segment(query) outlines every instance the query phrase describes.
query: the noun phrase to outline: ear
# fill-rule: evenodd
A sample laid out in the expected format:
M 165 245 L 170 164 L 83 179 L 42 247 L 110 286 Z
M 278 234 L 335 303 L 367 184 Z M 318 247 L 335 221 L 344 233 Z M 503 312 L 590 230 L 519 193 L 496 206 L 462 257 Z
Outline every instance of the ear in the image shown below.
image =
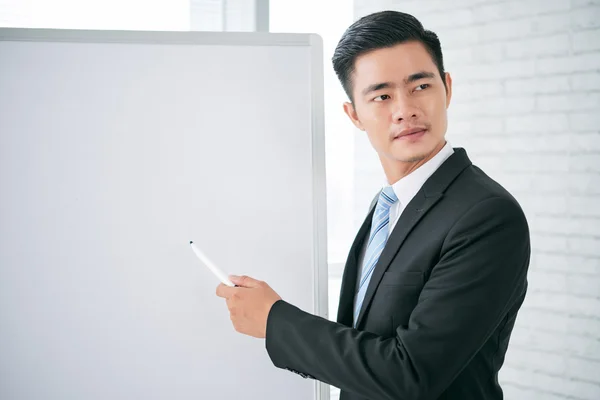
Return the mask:
M 360 120 L 359 119 L 353 103 L 347 102 L 346 101 L 343 105 L 344 111 L 350 119 L 355 126 L 359 129 L 363 131 L 365 130 Z
M 447 72 L 445 73 L 446 89 L 446 108 L 448 108 L 450 104 L 452 96 L 452 79 L 449 73 Z

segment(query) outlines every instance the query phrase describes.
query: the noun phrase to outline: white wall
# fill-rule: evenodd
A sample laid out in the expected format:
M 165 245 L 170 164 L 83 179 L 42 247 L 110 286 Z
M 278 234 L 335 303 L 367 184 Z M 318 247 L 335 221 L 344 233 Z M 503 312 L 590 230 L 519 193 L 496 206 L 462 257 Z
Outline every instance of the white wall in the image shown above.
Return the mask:
M 533 399 L 555 400 L 564 399 L 600 400 L 600 2 L 596 0 L 541 0 L 497 1 L 467 0 L 442 1 L 355 0 L 355 19 L 374 11 L 393 9 L 413 14 L 441 37 L 446 67 L 454 79 L 454 98 L 450 108 L 448 138 L 454 146 L 465 147 L 474 162 L 513 193 L 523 206 L 531 225 L 533 254 L 529 277 L 530 289 L 513 334 L 506 361 L 500 377 L 508 400 Z M 374 153 L 365 137 L 357 133 L 355 149 L 355 223 L 361 221 L 381 179 L 381 171 Z
M 256 0 L 189 0 L 190 6 L 190 30 L 199 31 L 238 31 L 251 32 L 256 30 Z
M 142 30 L 173 30 L 177 31 L 190 29 L 190 0 L 40 0 L 0 0 L 0 27 L 71 29 Z

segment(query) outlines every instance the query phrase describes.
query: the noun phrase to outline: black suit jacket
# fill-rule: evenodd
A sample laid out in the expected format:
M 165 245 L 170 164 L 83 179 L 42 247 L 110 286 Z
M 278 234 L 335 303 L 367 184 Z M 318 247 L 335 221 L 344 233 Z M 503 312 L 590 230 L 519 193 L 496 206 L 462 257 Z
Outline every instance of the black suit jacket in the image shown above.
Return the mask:
M 267 321 L 266 348 L 274 365 L 341 388 L 341 400 L 393 400 L 442 399 L 463 400 L 502 399 L 503 395 L 497 379 L 507 348 L 518 311 L 525 297 L 530 253 L 530 241 L 527 221 L 518 203 L 506 190 L 471 163 L 464 149 L 457 149 L 428 180 L 405 209 L 390 236 L 370 280 L 356 329 L 352 329 L 353 307 L 358 270 L 357 261 L 362 244 L 369 233 L 373 209 L 366 218 L 350 251 L 343 277 L 337 323 L 307 313 L 282 300 L 273 305 Z

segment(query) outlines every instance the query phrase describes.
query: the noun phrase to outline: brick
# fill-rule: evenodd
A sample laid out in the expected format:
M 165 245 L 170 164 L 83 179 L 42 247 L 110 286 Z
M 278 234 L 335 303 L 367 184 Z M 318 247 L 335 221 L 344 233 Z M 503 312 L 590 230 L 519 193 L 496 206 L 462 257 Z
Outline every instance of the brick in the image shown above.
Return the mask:
M 569 118 L 564 114 L 549 113 L 549 114 L 533 114 L 522 116 L 511 116 L 506 119 L 506 131 L 515 133 L 526 132 L 540 132 L 540 134 L 547 133 L 563 133 L 569 130 Z
M 588 217 L 593 217 L 600 218 L 600 207 L 597 206 L 600 204 L 600 199 L 596 196 L 570 196 L 568 202 L 568 206 L 571 215 L 577 216 Z M 600 225 L 599 223 L 597 232 L 600 238 Z M 594 221 L 596 222 L 600 222 L 600 221 Z M 600 156 L 599 161 L 600 163 Z
M 538 372 L 532 372 L 527 381 L 532 383 L 534 387 L 546 389 L 557 394 L 570 397 L 576 394 L 578 399 L 597 400 L 596 394 L 598 394 L 598 386 L 590 383 L 571 379 L 565 377 L 540 373 Z
M 600 388 L 599 386 L 592 383 L 567 378 L 567 377 L 534 371 L 518 369 L 514 369 L 511 371 L 503 371 L 502 378 L 502 382 L 519 385 L 525 384 L 531 387 L 540 388 L 564 397 L 562 398 L 570 398 L 577 393 L 577 399 L 581 399 L 598 400 L 595 396 Z M 529 399 L 532 397 L 523 397 L 523 399 Z
M 562 56 L 570 54 L 571 44 L 570 38 L 568 33 L 564 33 L 556 35 L 539 37 L 528 39 L 524 39 L 517 41 L 506 43 L 504 53 L 507 59 L 514 59 L 533 58 L 543 56 Z
M 567 279 L 567 275 L 562 272 L 547 272 L 536 270 L 535 273 L 530 273 L 529 278 L 530 286 L 531 290 L 544 290 L 557 292 L 564 291 L 566 286 Z
M 460 28 L 445 29 L 442 31 L 437 32 L 440 41 L 443 46 L 451 49 L 468 47 L 472 45 L 480 42 L 480 38 L 477 35 L 473 34 L 473 29 L 470 27 L 458 27 Z
M 593 111 L 589 111 L 573 113 L 570 113 L 569 117 L 570 127 L 575 131 L 591 131 L 598 130 L 600 123 L 600 112 L 597 110 Z
M 379 8 L 384 7 L 398 10 L 406 12 L 405 10 L 414 10 L 424 14 L 428 12 L 436 12 L 446 10 L 452 10 L 457 8 L 470 7 L 474 6 L 480 3 L 483 3 L 490 0 L 456 0 L 451 4 L 444 0 L 429 0 L 425 2 L 421 0 L 385 0 L 382 5 L 380 1 Z M 378 2 L 373 2 L 370 4 L 375 4 Z
M 575 74 L 570 77 L 571 85 L 574 91 L 585 90 L 583 91 L 594 90 L 600 90 L 600 73 L 596 72 L 586 73 Z
M 567 73 L 571 74 L 576 72 L 591 71 L 600 69 L 600 53 L 586 53 L 577 55 L 565 57 L 555 57 L 541 58 L 536 60 L 536 72 L 540 74 L 547 75 L 562 73 Z
M 531 113 L 535 107 L 535 98 L 526 96 L 522 96 L 520 97 L 491 97 L 487 99 L 480 99 L 479 101 L 469 102 L 464 102 L 455 108 L 460 107 L 460 110 L 466 114 L 478 117 L 510 115 Z
M 568 203 L 571 207 L 570 214 L 574 216 L 537 216 L 535 219 L 535 227 L 532 222 L 532 230 L 553 234 L 576 235 L 580 236 L 585 235 L 600 236 L 600 219 L 586 217 L 587 210 L 577 210 L 573 209 L 571 199 L 569 199 Z M 592 213 L 597 213 L 597 211 L 592 211 Z
M 421 20 L 422 24 L 429 29 L 435 32 L 441 28 L 463 26 L 472 24 L 475 22 L 472 9 L 463 8 L 463 9 L 458 8 L 444 11 L 424 14 Z
M 600 27 L 600 7 L 587 7 L 573 10 L 570 14 L 570 24 L 573 29 L 588 29 L 593 28 Z
M 522 374 L 531 372 L 529 371 L 517 368 L 502 368 L 499 373 L 499 381 L 504 388 L 512 383 L 520 383 Z M 513 339 L 511 336 L 511 343 L 513 343 Z M 507 359 L 509 358 L 507 351 Z M 511 348 L 509 345 L 509 352 Z
M 504 1 L 499 3 L 489 4 L 483 4 L 473 8 L 474 19 L 480 23 L 485 23 L 523 16 L 530 11 L 523 8 L 524 7 L 519 7 L 519 3 L 512 1 Z
M 452 74 L 452 70 L 461 66 L 467 64 L 473 63 L 474 59 L 473 56 L 473 52 L 470 47 L 462 48 L 448 48 L 442 47 L 444 64 L 446 71 Z M 455 83 L 454 89 L 458 89 L 457 88 Z M 457 94 L 453 92 L 453 97 Z
M 532 290 L 528 295 L 528 306 L 556 312 L 568 313 L 585 317 L 596 317 L 596 311 L 600 305 L 600 299 L 592 297 L 587 297 L 570 294 L 566 294 L 559 292 L 552 292 L 544 290 L 536 291 Z
M 586 173 L 570 172 L 567 177 L 558 178 L 563 182 L 567 182 L 567 189 L 575 194 L 600 194 L 600 174 L 594 173 Z M 575 165 L 580 165 L 571 160 L 570 170 L 573 171 Z M 597 157 L 593 157 L 589 158 L 597 163 Z M 576 156 L 574 160 L 577 160 Z
M 583 296 L 596 296 L 600 294 L 600 276 L 569 275 L 565 277 L 566 279 L 566 287 L 568 293 Z M 598 348 L 600 349 L 600 345 Z
M 565 341 L 564 345 L 566 354 L 584 357 L 594 361 L 600 361 L 600 339 L 594 337 L 586 336 L 588 337 L 582 336 L 565 335 L 564 337 Z
M 550 94 L 537 95 L 537 103 L 536 107 L 537 111 L 543 112 L 560 111 L 558 112 L 571 111 L 594 110 L 600 109 L 600 92 L 591 92 L 589 93 Z
M 452 103 L 460 101 L 464 101 L 482 99 L 501 96 L 503 94 L 504 88 L 501 82 L 490 81 L 490 82 L 471 83 L 465 82 L 454 84 L 453 91 L 453 96 Z
M 568 149 L 571 141 L 569 136 L 565 135 L 558 135 L 550 140 L 546 137 L 538 132 L 531 132 L 533 133 L 508 136 L 503 139 L 504 145 L 505 148 L 510 151 L 528 153 L 556 153 L 562 149 Z
M 572 377 L 590 382 L 600 383 L 600 374 L 597 372 L 600 371 L 600 361 L 590 360 L 582 358 L 576 357 L 572 357 L 567 359 L 567 367 L 566 376 Z
M 565 75 L 557 75 L 559 76 L 529 78 L 523 79 L 510 79 L 505 82 L 506 94 L 508 95 L 527 94 L 550 93 L 561 93 L 571 91 L 571 81 L 572 77 Z
M 561 374 L 565 372 L 565 357 L 561 355 L 537 350 L 528 350 L 520 348 L 521 357 L 519 359 L 515 364 L 515 366 L 555 374 Z
M 596 257 L 600 257 L 600 238 L 582 237 L 576 238 L 567 238 L 567 244 L 569 249 L 571 253 L 576 254 L 592 256 Z M 600 302 L 597 306 L 600 307 Z
M 474 135 L 475 134 L 465 137 L 464 142 L 465 148 L 468 149 L 469 155 L 479 159 L 494 155 L 503 154 L 506 152 L 505 148 L 496 146 L 502 143 L 501 137 L 496 135 L 492 136 Z
M 445 136 L 448 141 L 455 147 L 460 147 L 464 148 L 470 135 L 468 132 L 458 130 L 453 128 L 456 125 L 453 123 L 449 128 Z
M 502 156 L 486 156 L 481 158 L 477 157 L 472 157 L 472 161 L 482 169 L 490 176 L 493 178 L 496 171 L 500 171 L 504 172 L 503 168 L 505 163 Z
M 541 15 L 533 18 L 533 25 L 532 30 L 535 34 L 540 36 L 564 32 L 568 32 L 571 27 L 571 21 L 568 16 L 563 13 L 557 13 L 555 14 Z
M 484 63 L 482 64 L 501 62 L 505 57 L 505 43 L 486 43 L 483 44 L 471 46 L 472 51 L 473 55 L 473 61 L 476 63 Z M 488 68 L 495 68 L 495 64 L 494 66 L 488 66 Z
M 526 156 L 512 153 L 504 157 L 506 158 L 507 164 L 505 168 L 506 171 L 540 172 L 564 172 L 569 170 L 569 156 L 566 154 L 527 154 Z
M 480 38 L 481 42 L 502 41 L 512 39 L 518 39 L 529 36 L 535 32 L 535 26 L 534 21 L 530 18 L 526 18 L 524 19 L 519 19 L 493 22 L 473 27 L 473 32 Z
M 569 147 L 572 153 L 588 153 L 593 152 L 598 153 L 599 163 L 600 161 L 600 131 L 595 132 L 591 132 L 587 133 L 582 132 L 578 132 L 570 136 L 570 145 Z
M 566 236 L 553 234 L 543 233 L 537 233 L 534 235 L 532 235 L 531 242 L 531 246 L 533 250 L 538 251 L 549 251 L 568 252 L 568 239 Z
M 599 156 L 596 154 L 579 154 L 572 156 L 570 163 L 569 170 L 575 172 L 581 172 L 600 173 L 600 165 Z M 593 176 L 589 176 L 589 179 L 597 182 L 598 178 Z M 599 190 L 597 188 L 590 190 Z
M 569 172 L 548 172 L 544 171 L 525 173 L 518 173 L 520 180 L 526 179 L 530 186 L 529 190 L 523 189 L 527 192 L 530 191 L 535 193 L 544 195 L 555 194 L 563 195 L 567 192 L 572 195 L 600 194 L 600 174 L 589 172 L 577 172 L 573 169 L 585 169 L 585 165 L 580 162 L 580 158 L 588 155 L 569 156 Z M 513 176 L 518 174 L 514 172 L 502 171 L 501 176 Z M 493 154 L 493 157 L 500 158 L 498 165 L 503 165 L 501 157 L 497 154 L 491 152 L 488 154 Z M 597 163 L 597 158 L 592 156 L 591 161 Z M 503 181 L 500 183 L 505 183 L 509 181 Z M 470 141 L 475 138 L 469 138 Z
M 538 252 L 536 255 L 538 265 L 540 270 L 545 270 L 562 271 L 567 272 L 575 276 L 579 276 L 600 275 L 600 259 L 593 257 L 586 257 L 578 255 L 568 255 L 548 253 Z
M 561 332 L 557 332 L 545 331 L 533 328 L 521 328 L 514 331 L 510 341 L 510 346 L 513 346 L 528 350 L 549 351 L 566 357 L 573 356 L 585 357 L 594 361 L 600 361 L 600 340 L 592 337 L 566 335 Z
M 534 1 L 530 0 L 528 1 L 504 1 L 492 4 L 484 4 L 473 8 L 474 19 L 480 23 L 484 23 L 493 21 L 511 19 L 519 17 L 530 17 L 542 13 L 550 13 L 558 11 L 565 11 L 570 9 L 570 0 L 544 1 L 536 0 Z
M 523 385 L 523 379 L 519 384 L 515 384 L 503 385 L 503 388 L 506 400 L 518 400 L 522 399 L 531 400 L 570 400 L 573 398 L 568 398 L 562 395 L 552 393 L 547 391 L 547 390 L 529 387 Z
M 458 81 L 459 80 L 469 81 L 488 80 L 498 81 L 500 79 L 526 77 L 532 77 L 535 73 L 535 60 L 525 60 L 521 61 L 507 61 L 494 64 L 492 69 L 489 64 L 476 64 L 465 66 L 458 71 L 453 72 Z
M 530 190 L 531 186 L 531 181 L 532 179 L 530 174 L 516 173 L 511 173 L 506 176 L 500 175 L 496 176 L 496 180 L 502 185 L 510 192 L 521 192 L 525 191 Z
M 597 312 L 600 308 L 600 298 L 586 297 L 582 296 L 570 295 L 566 297 L 567 301 L 572 313 L 583 316 L 592 317 L 597 317 Z
M 600 29 L 592 29 L 594 30 L 589 30 L 577 32 L 573 33 L 572 37 L 573 47 L 573 52 L 584 52 L 591 51 L 600 50 Z
M 541 14 L 547 14 L 568 11 L 571 9 L 571 0 L 554 0 L 550 1 L 546 0 L 529 0 L 525 2 L 521 1 L 517 1 L 517 4 L 519 4 L 526 9 L 528 9 L 528 13 L 524 15 L 527 16 L 535 15 L 536 13 Z
M 600 319 L 596 316 L 577 316 L 571 315 L 568 320 L 566 326 L 568 332 L 573 335 L 585 336 L 598 339 L 598 332 L 600 332 Z
M 528 213 L 536 214 L 540 213 L 556 215 L 564 215 L 567 211 L 567 199 L 566 195 L 550 196 L 539 194 L 515 194 L 519 202 L 526 211 Z M 544 248 L 539 248 L 539 250 L 544 250 Z M 565 248 L 564 242 L 562 248 Z
M 572 7 L 573 9 L 593 5 L 600 5 L 600 0 L 571 0 Z
M 504 131 L 504 121 L 500 118 L 456 118 L 455 113 L 451 106 L 449 112 L 449 120 L 448 127 L 449 131 L 471 135 L 489 135 L 503 133 Z
M 519 157 L 528 157 L 532 154 L 543 155 L 543 153 L 549 153 L 558 154 L 561 150 L 564 155 L 568 154 L 567 150 L 571 142 L 570 137 L 566 135 L 557 136 L 550 141 L 545 137 L 539 134 L 531 134 L 515 135 L 511 134 L 506 136 L 494 135 L 481 136 L 471 135 L 465 139 L 466 148 L 472 153 L 476 152 L 483 155 L 502 154 L 510 152 Z M 507 179 L 501 181 L 509 185 L 511 179 L 523 179 L 527 178 L 528 187 L 523 189 L 530 189 L 534 179 L 532 175 L 512 174 Z M 565 166 L 562 170 L 566 170 L 569 168 Z M 539 170 L 537 167 L 531 172 Z M 552 178 L 556 181 L 556 175 Z M 562 160 L 567 162 L 570 160 Z
M 547 309 L 537 307 L 534 305 L 537 299 L 530 300 L 530 293 L 528 293 L 525 300 L 525 304 L 519 313 L 515 330 L 531 328 L 535 331 L 557 332 L 565 335 L 569 330 L 570 316 L 566 313 L 562 313 L 557 310 Z

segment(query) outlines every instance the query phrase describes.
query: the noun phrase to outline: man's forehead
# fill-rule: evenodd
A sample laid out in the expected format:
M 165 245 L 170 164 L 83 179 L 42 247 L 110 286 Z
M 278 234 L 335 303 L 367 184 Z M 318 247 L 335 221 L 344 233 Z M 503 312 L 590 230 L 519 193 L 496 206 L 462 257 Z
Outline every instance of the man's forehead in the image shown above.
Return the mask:
M 406 42 L 391 47 L 378 49 L 370 51 L 357 57 L 354 64 L 353 73 L 361 75 L 363 72 L 370 73 L 377 71 L 384 72 L 390 70 L 394 71 L 403 70 L 407 70 L 406 75 L 411 74 L 410 68 L 420 70 L 435 67 L 435 64 L 431 56 L 423 44 L 419 42 Z

